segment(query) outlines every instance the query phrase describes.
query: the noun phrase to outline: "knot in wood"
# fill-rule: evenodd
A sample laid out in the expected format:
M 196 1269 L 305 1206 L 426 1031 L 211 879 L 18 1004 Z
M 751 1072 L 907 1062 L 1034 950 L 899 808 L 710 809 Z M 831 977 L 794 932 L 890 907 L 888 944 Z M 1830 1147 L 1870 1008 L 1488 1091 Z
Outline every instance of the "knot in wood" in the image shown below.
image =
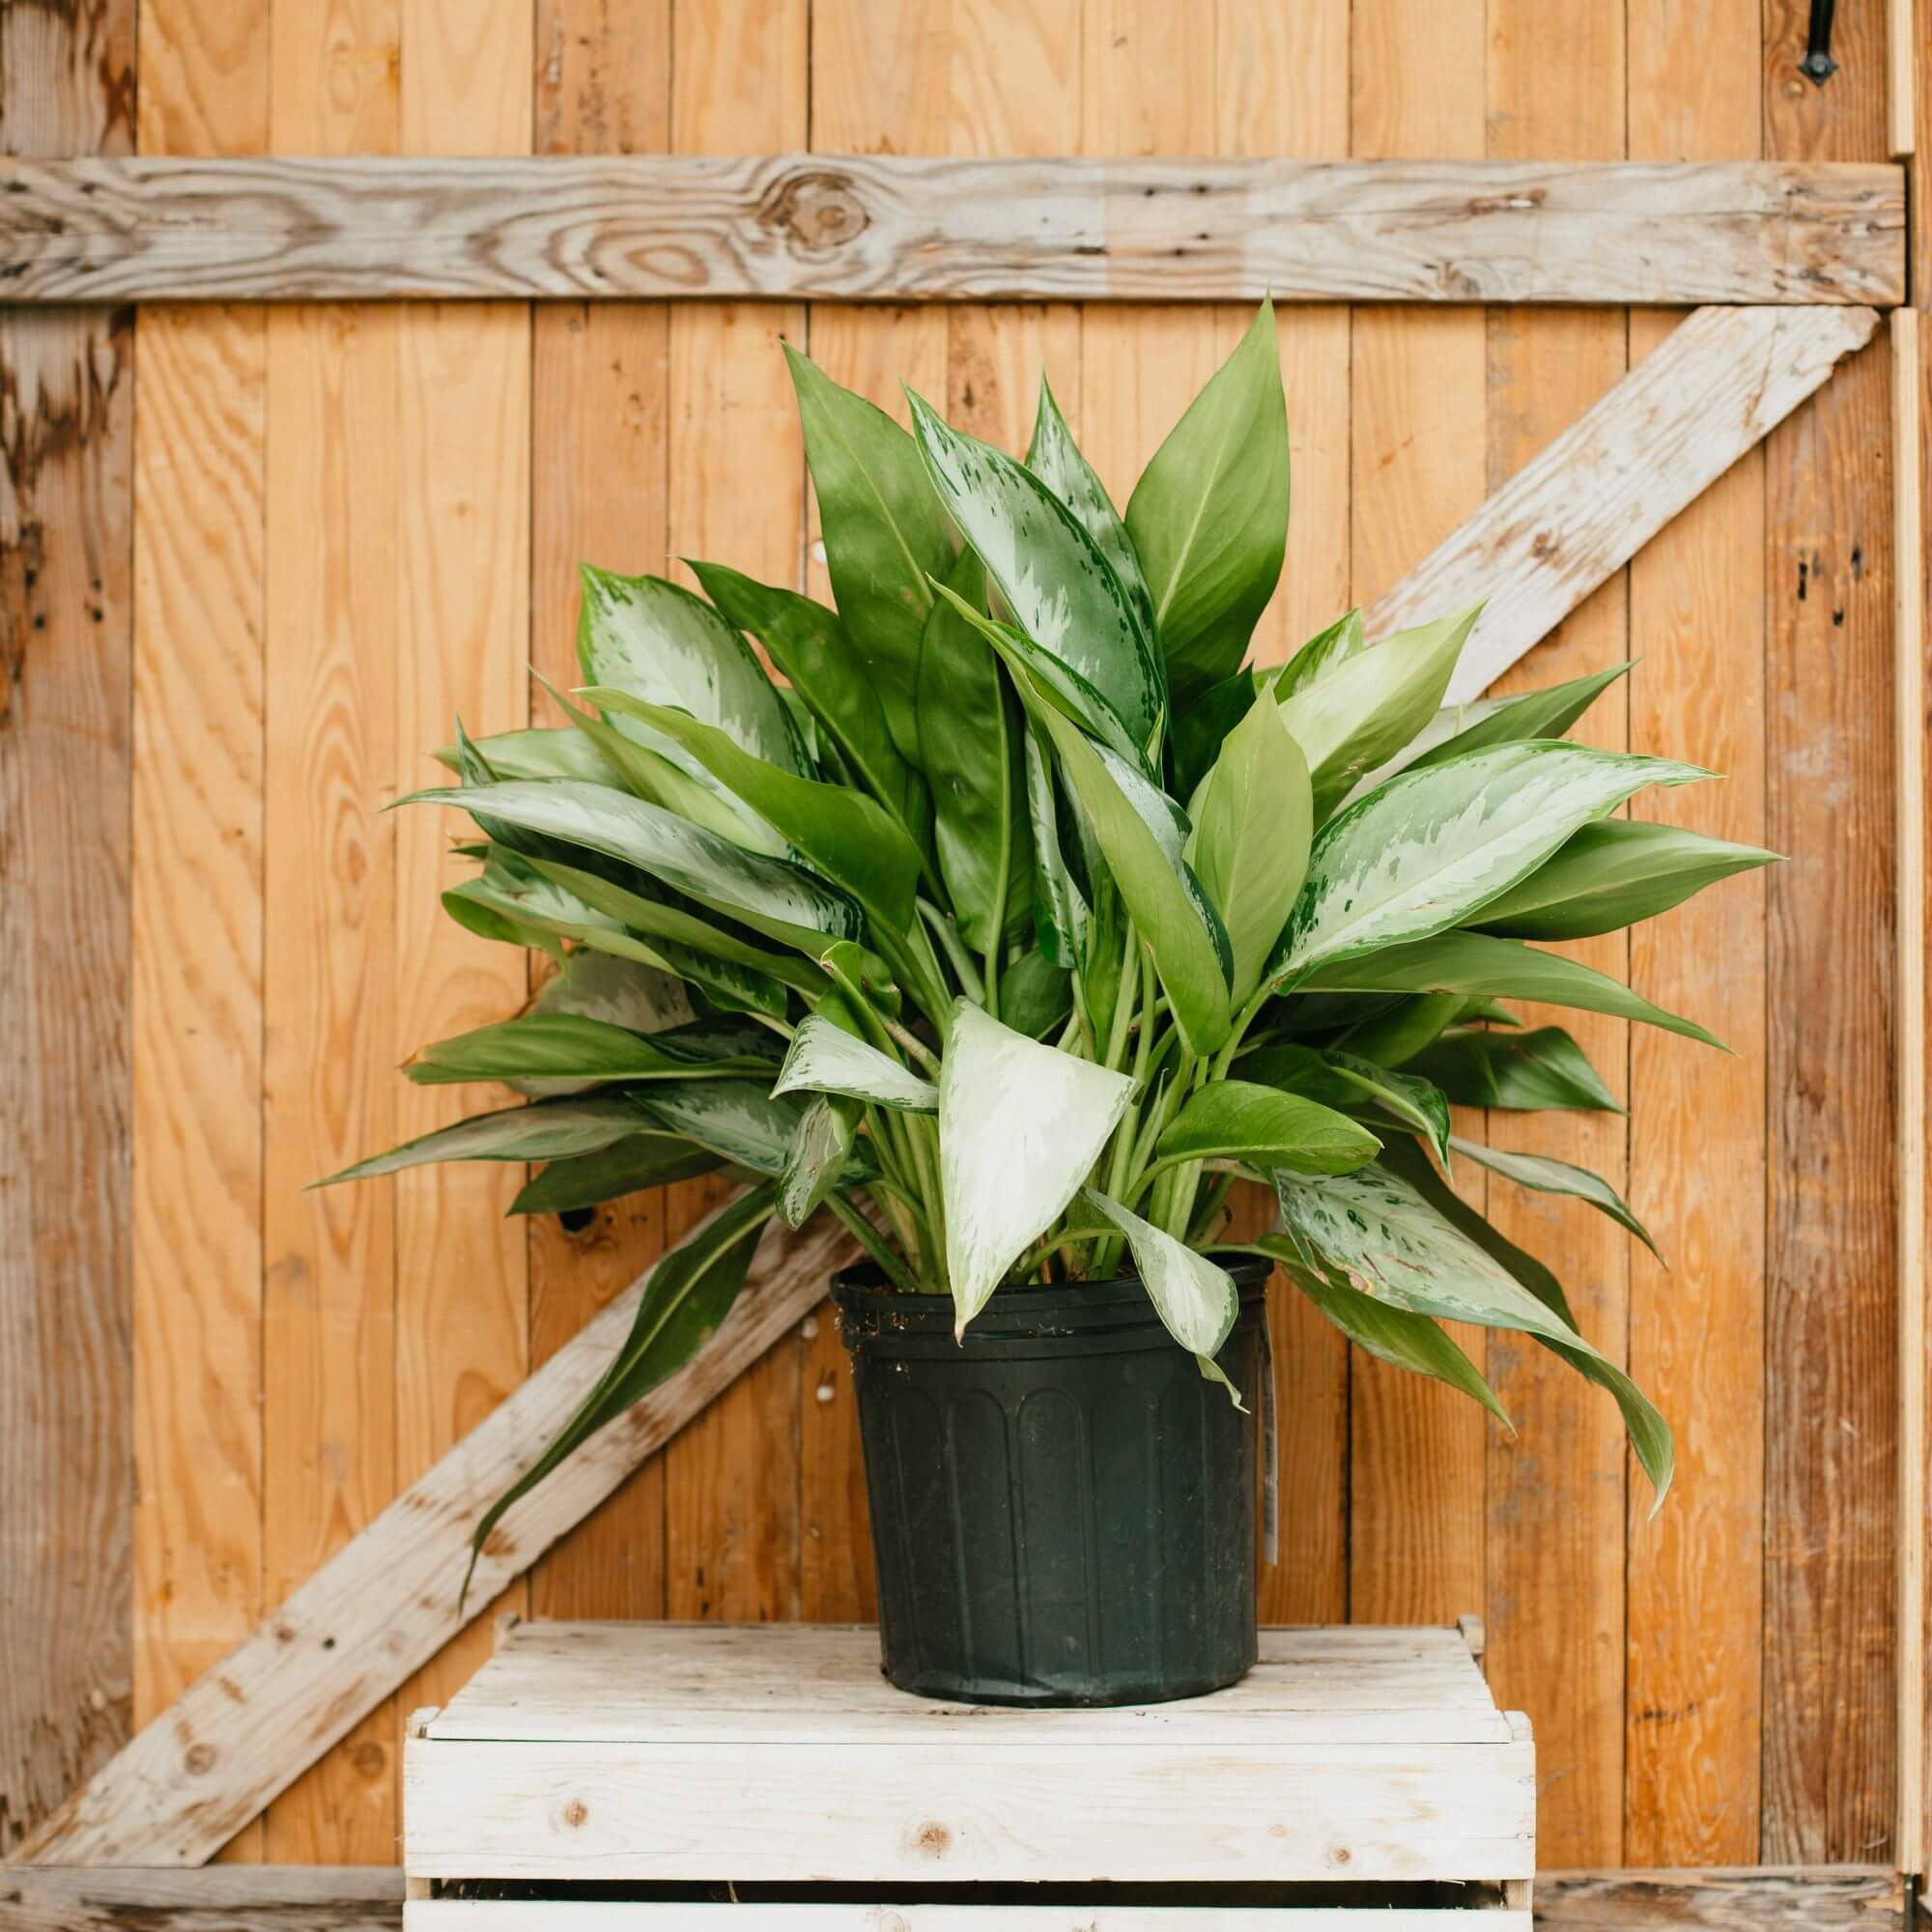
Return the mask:
M 868 216 L 849 176 L 835 171 L 818 169 L 789 173 L 775 183 L 759 203 L 758 219 L 762 226 L 781 235 L 792 251 L 809 255 L 833 251 L 856 239 L 868 224 Z

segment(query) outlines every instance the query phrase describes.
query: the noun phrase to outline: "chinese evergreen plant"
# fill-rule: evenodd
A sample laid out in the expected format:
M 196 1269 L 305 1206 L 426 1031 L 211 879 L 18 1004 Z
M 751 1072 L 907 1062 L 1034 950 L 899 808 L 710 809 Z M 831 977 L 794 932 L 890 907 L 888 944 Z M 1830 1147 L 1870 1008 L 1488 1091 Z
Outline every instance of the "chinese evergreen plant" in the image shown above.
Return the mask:
M 478 873 L 443 902 L 473 932 L 549 952 L 562 967 L 522 1015 L 424 1048 L 406 1069 L 415 1082 L 507 1082 L 528 1096 L 363 1162 L 339 1179 L 458 1158 L 548 1163 L 517 1197 L 517 1212 L 565 1211 L 713 1169 L 744 1175 L 747 1190 L 656 1268 L 626 1348 L 516 1494 L 689 1358 L 726 1315 L 767 1220 L 834 1213 L 896 1289 L 952 1296 L 961 1331 L 1003 1287 L 1138 1274 L 1168 1330 L 1212 1378 L 1237 1296 L 1216 1255 L 1263 1253 L 1359 1347 L 1502 1408 L 1441 1320 L 1522 1330 L 1611 1393 L 1660 1497 L 1673 1465 L 1668 1427 L 1626 1375 L 1578 1333 L 1559 1282 L 1449 1190 L 1457 1156 L 1525 1188 L 1579 1196 L 1649 1240 L 1610 1184 L 1582 1169 L 1459 1139 L 1449 1107 L 1614 1109 L 1613 1097 L 1567 1032 L 1524 1027 L 1500 1001 L 1528 999 L 1709 1036 L 1543 943 L 1613 931 L 1772 855 L 1613 814 L 1638 789 L 1706 778 L 1691 766 L 1573 744 L 1562 735 L 1625 667 L 1527 695 L 1443 706 L 1475 610 L 1374 640 L 1350 611 L 1277 668 L 1242 664 L 1284 560 L 1290 462 L 1272 311 L 1266 307 L 1116 510 L 1045 388 L 1024 462 L 960 433 L 912 395 L 912 431 L 791 356 L 837 610 L 711 562 L 692 564 L 702 596 L 666 581 L 584 570 L 579 641 L 583 680 L 564 725 L 458 743 L 440 754 L 460 782 L 417 797 L 470 815 Z M 1277 1230 L 1246 1243 L 1228 1237 L 1230 1190 L 1249 1182 L 1275 1196 Z

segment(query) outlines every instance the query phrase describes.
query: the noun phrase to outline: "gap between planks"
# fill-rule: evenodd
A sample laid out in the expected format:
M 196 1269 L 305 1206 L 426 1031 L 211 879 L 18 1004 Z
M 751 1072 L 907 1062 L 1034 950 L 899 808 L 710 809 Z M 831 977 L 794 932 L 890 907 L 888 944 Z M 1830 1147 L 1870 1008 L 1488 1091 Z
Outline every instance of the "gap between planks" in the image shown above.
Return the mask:
M 643 1281 L 626 1292 L 44 1822 L 14 1856 L 17 1864 L 202 1863 L 465 1625 L 454 1609 L 470 1522 L 527 1464 L 590 1385 L 630 1323 Z M 1836 361 L 1870 337 L 1878 320 L 1869 308 L 1701 309 L 1374 608 L 1371 627 L 1382 631 L 1473 599 L 1471 582 L 1501 584 L 1478 630 L 1475 692 L 1516 662 L 1678 511 L 1827 379 Z M 523 1501 L 491 1542 L 471 1593 L 472 1615 L 816 1305 L 825 1281 L 849 1251 L 845 1238 L 819 1227 L 800 1236 L 768 1231 L 738 1306 L 714 1345 Z M 1681 412 L 1695 434 L 1671 436 Z

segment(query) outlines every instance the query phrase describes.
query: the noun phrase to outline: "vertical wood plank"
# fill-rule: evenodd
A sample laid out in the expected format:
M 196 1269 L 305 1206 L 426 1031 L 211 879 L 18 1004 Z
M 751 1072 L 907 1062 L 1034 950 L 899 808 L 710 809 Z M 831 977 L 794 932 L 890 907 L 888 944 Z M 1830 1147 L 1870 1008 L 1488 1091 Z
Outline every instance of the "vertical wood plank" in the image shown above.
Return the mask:
M 449 738 L 456 718 L 480 735 L 528 723 L 530 316 L 527 303 L 435 303 L 408 307 L 398 321 L 396 704 L 398 793 L 441 779 L 427 751 Z M 504 1164 L 473 1163 L 411 1170 L 395 1178 L 397 1481 L 407 1482 L 428 1467 L 517 1385 L 527 1370 L 528 1267 L 526 1230 L 506 1214 L 521 1176 Z M 402 0 L 401 136 L 406 154 L 527 154 L 533 129 L 533 13 L 526 0 Z M 407 1049 L 508 1016 L 527 995 L 526 956 L 465 931 L 443 914 L 440 895 L 472 871 L 449 853 L 453 829 L 444 813 L 422 810 L 400 814 L 396 835 L 396 1011 Z M 482 1618 L 397 1693 L 399 1710 L 445 1702 L 489 1652 L 489 1621 Z M 476 1090 L 404 1086 L 397 1095 L 398 1138 L 418 1136 L 474 1110 L 488 1095 Z M 526 1605 L 520 1582 L 499 1607 Z
M 832 152 L 944 154 L 954 129 L 955 62 L 972 70 L 989 45 L 985 32 L 954 34 L 950 0 L 817 0 L 810 10 L 811 147 Z M 800 1337 L 800 1614 L 809 1619 L 842 1621 L 876 1616 L 876 1591 L 850 1370 L 830 1303 L 803 1324 Z M 809 352 L 834 380 L 862 393 L 904 424 L 903 383 L 948 411 L 950 310 L 937 306 L 879 307 L 820 303 L 807 317 Z M 821 601 L 833 601 L 820 545 L 817 506 L 807 478 L 807 589 Z M 985 25 L 998 45 L 1006 22 L 997 7 Z M 999 64 L 1002 73 L 1016 61 L 1017 49 L 1008 45 Z M 985 313 L 977 309 L 962 321 L 970 330 Z
M 1769 1207 L 1767 1258 L 1765 1694 L 1760 1856 L 1767 1863 L 1891 1858 L 1895 1797 L 1895 1145 L 1891 1099 L 1893 751 L 1889 379 L 1882 346 L 1856 357 L 1766 441 L 1768 843 L 1792 858 L 1769 879 Z M 1851 0 L 1838 8 L 1833 45 L 1840 71 L 1821 90 L 1796 74 L 1808 11 L 1795 0 L 1767 0 L 1764 14 L 1766 156 L 1780 159 L 1878 159 L 1885 154 L 1883 0 Z
M 1277 1424 L 1279 1520 L 1277 1561 L 1259 1573 L 1259 1608 L 1264 1622 L 1334 1623 L 1347 1617 L 1347 1494 L 1350 1365 L 1347 1340 L 1277 1274 L 1268 1296 Z M 1282 585 L 1259 622 L 1251 657 L 1258 663 L 1280 663 L 1350 603 L 1350 313 L 1345 305 L 1296 305 L 1278 311 L 1291 453 L 1291 520 Z M 1349 146 L 1350 11 L 1345 0 L 1318 0 L 1288 10 L 1246 0 L 1217 0 L 1218 152 L 1236 156 L 1341 156 Z M 1272 1222 L 1273 1207 L 1259 1191 L 1242 1190 L 1241 1225 L 1257 1231 Z M 1223 342 L 1249 321 L 1245 312 L 1228 308 L 1219 315 Z
M 1624 1860 L 1634 1865 L 1738 1864 L 1758 1852 L 1764 1467 L 1765 878 L 1753 873 L 1631 931 L 1632 981 L 1666 1009 L 1694 1014 L 1734 1050 L 1735 1058 L 1694 1052 L 1653 1029 L 1631 1029 L 1628 1199 L 1668 1258 L 1668 1272 L 1643 1248 L 1631 1246 L 1631 1372 L 1672 1421 L 1678 1440 L 1678 1480 L 1665 1509 L 1653 1519 L 1641 1479 L 1632 1477 L 1629 1528 Z M 1747 455 L 1637 555 L 1631 566 L 1631 749 L 1700 763 L 1723 774 L 1721 781 L 1645 796 L 1640 814 L 1751 845 L 1765 843 L 1763 451 Z M 1698 159 L 1755 153 L 1761 141 L 1757 0 L 1721 0 L 1700 20 L 1658 0 L 1629 0 L 1629 141 L 1632 159 Z M 1669 315 L 1633 312 L 1630 354 L 1639 360 L 1677 325 Z
M 580 561 L 635 574 L 665 571 L 668 306 L 660 302 L 537 304 L 532 309 L 532 662 L 565 691 L 581 683 L 575 643 Z M 662 152 L 668 146 L 669 0 L 617 11 L 598 0 L 540 0 L 537 17 L 536 144 L 539 152 Z M 532 1613 L 539 1616 L 660 1616 L 665 1606 L 663 1461 L 654 1458 L 613 1497 L 536 1565 L 528 1579 Z M 531 1364 L 539 1366 L 663 1251 L 665 1195 L 653 1190 L 595 1208 L 586 1224 L 565 1228 L 555 1216 L 533 1217 L 528 1228 Z M 559 723 L 548 695 L 531 692 L 537 722 Z
M 1484 319 L 1481 310 L 1435 312 L 1364 306 L 1354 312 L 1351 355 L 1351 602 L 1369 604 L 1477 507 L 1487 494 Z M 1351 1366 L 1350 1543 L 1350 1614 L 1360 1622 L 1446 1621 L 1484 1607 L 1485 1419 L 1466 1398 L 1357 1354 Z M 1352 21 L 1350 150 L 1357 157 L 1478 156 L 1484 152 L 1486 82 L 1483 0 L 1451 0 L 1421 10 L 1391 0 L 1355 0 Z M 1484 1338 L 1459 1330 L 1459 1339 L 1481 1366 Z
M 668 554 L 724 560 L 766 582 L 802 583 L 803 452 L 780 338 L 803 341 L 804 318 L 798 304 L 674 304 L 670 315 L 667 513 Z M 792 1346 L 779 1349 L 741 1378 L 668 1448 L 666 1459 L 667 1605 L 670 1616 L 760 1620 L 798 1616 L 801 1355 Z M 807 139 L 808 7 L 805 0 L 716 0 L 673 19 L 671 142 L 675 152 L 762 152 L 803 147 Z M 671 1190 L 669 1234 L 675 1237 L 718 1196 L 713 1183 L 691 1183 Z
M 14 1049 L 0 1059 L 0 1109 L 12 1148 L 0 1173 L 0 1857 L 100 1763 L 128 1734 L 132 1611 L 128 992 L 133 319 L 128 312 L 11 310 L 0 316 L 0 1008 L 15 1018 Z M 16 155 L 127 154 L 134 142 L 135 10 L 131 0 L 79 0 L 79 5 L 0 9 L 0 150 Z
M 134 1722 L 144 1725 L 256 1622 L 262 1606 L 262 799 L 266 319 L 260 306 L 147 307 L 142 324 L 145 374 L 135 410 L 131 1043 L 133 1063 L 131 1249 L 135 1445 Z M 139 147 L 148 154 L 258 154 L 268 147 L 267 4 L 214 9 L 189 0 L 151 0 L 140 19 Z M 259 1857 L 259 1824 L 229 1848 L 233 1857 Z
M 1499 1331 L 1487 1338 L 1490 1379 L 1521 1434 L 1488 1433 L 1487 1668 L 1501 1704 L 1530 1712 L 1538 1739 L 1539 1860 L 1557 1869 L 1622 1862 L 1625 1449 L 1622 1423 L 1613 1402 L 1526 1337 Z M 1488 150 L 1492 158 L 1621 158 L 1625 143 L 1624 7 L 1619 0 L 1488 0 Z M 1490 308 L 1487 319 L 1490 483 L 1498 488 L 1626 373 L 1626 320 L 1614 311 Z M 1629 1236 L 1581 1203 L 1527 1193 L 1491 1177 L 1489 1216 L 1505 1236 L 1549 1262 L 1565 1284 L 1584 1333 L 1616 1361 L 1627 1349 Z M 1494 687 L 1499 692 L 1536 688 L 1617 665 L 1628 656 L 1627 585 L 1619 573 Z M 1613 1115 L 1492 1114 L 1488 1125 L 1495 1144 L 1585 1166 L 1623 1189 L 1626 1162 L 1624 1121 Z M 1626 1075 L 1629 1025 L 1601 1016 L 1525 1009 L 1524 1022 L 1565 1024 L 1615 1087 Z M 1601 699 L 1574 735 L 1610 750 L 1628 749 L 1628 690 L 1617 686 Z M 1617 933 L 1564 950 L 1618 979 L 1629 978 L 1629 940 Z
M 264 1594 L 277 1602 L 370 1520 L 396 1490 L 394 1189 L 389 1182 L 307 1193 L 308 1182 L 397 1139 L 394 819 L 382 815 L 399 768 L 395 694 L 397 310 L 380 305 L 277 305 L 268 314 L 264 805 Z M 270 0 L 270 138 L 274 153 L 395 153 L 400 141 L 400 25 L 393 0 Z M 393 1705 L 384 1705 L 275 1802 L 266 1814 L 265 1856 L 275 1862 L 391 1862 L 398 1832 Z

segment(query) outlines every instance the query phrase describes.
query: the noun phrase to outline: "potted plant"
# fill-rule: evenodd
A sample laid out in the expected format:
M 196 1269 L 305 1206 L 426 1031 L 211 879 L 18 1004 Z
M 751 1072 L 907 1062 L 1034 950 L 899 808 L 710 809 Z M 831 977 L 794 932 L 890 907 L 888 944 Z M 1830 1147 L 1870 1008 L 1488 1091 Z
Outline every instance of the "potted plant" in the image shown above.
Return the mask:
M 1374 640 L 1351 611 L 1277 668 L 1242 668 L 1284 559 L 1290 463 L 1272 312 L 1266 307 L 1116 510 L 1045 389 L 1023 463 L 954 430 L 914 395 L 911 431 L 791 356 L 837 611 L 708 561 L 692 564 L 700 590 L 585 570 L 579 639 L 584 688 L 559 700 L 570 722 L 446 749 L 458 784 L 416 796 L 470 815 L 477 875 L 444 895 L 449 914 L 482 935 L 548 952 L 561 968 L 522 1015 L 424 1048 L 412 1080 L 507 1082 L 528 1096 L 361 1163 L 339 1179 L 449 1158 L 544 1161 L 516 1210 L 565 1211 L 709 1169 L 743 1174 L 746 1190 L 655 1270 L 625 1350 L 544 1456 L 478 1528 L 699 1348 L 729 1309 L 767 1221 L 834 1213 L 867 1257 L 836 1287 L 855 1362 L 878 1560 L 886 1674 L 911 1690 L 1025 1703 L 1140 1701 L 1226 1685 L 1255 1659 L 1254 1522 L 1264 1283 L 1275 1266 L 1360 1348 L 1502 1408 L 1441 1320 L 1522 1330 L 1611 1394 L 1660 1499 L 1672 1473 L 1669 1429 L 1626 1375 L 1577 1332 L 1558 1281 L 1449 1190 L 1457 1157 L 1525 1187 L 1579 1196 L 1648 1239 L 1610 1185 L 1586 1171 L 1458 1139 L 1449 1106 L 1614 1108 L 1615 1101 L 1566 1032 L 1519 1025 L 1510 998 L 1608 1013 L 1709 1037 L 1543 943 L 1613 930 L 1772 855 L 1612 815 L 1636 790 L 1707 777 L 1691 766 L 1572 744 L 1562 735 L 1623 668 L 1542 692 L 1442 707 L 1474 610 Z M 1246 1241 L 1229 1236 L 1230 1190 L 1253 1182 L 1275 1197 L 1276 1231 Z

